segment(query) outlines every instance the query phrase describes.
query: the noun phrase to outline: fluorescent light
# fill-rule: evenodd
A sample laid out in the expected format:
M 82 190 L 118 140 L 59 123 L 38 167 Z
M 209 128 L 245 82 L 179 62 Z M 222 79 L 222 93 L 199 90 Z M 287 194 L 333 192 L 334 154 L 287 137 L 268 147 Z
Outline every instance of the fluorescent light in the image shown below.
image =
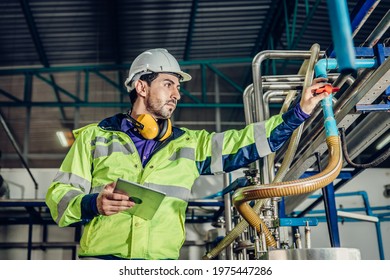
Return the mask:
M 67 147 L 71 146 L 74 141 L 73 136 L 71 132 L 57 131 L 56 134 L 62 147 Z
M 388 137 L 386 137 L 376 145 L 376 149 L 379 150 L 380 150 L 388 144 L 390 140 L 390 134 L 388 135 L 386 136 Z
M 56 134 L 60 142 L 61 146 L 66 147 L 68 147 L 68 143 L 64 133 L 63 131 L 57 131 Z

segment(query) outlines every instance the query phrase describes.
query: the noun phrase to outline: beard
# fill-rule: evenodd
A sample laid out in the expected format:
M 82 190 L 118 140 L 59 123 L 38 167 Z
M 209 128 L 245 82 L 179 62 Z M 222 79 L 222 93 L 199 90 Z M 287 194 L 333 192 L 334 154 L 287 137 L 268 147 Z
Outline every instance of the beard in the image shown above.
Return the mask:
M 146 101 L 146 110 L 158 119 L 169 119 L 173 113 L 176 107 L 166 106 L 168 104 L 172 104 L 172 103 L 176 105 L 176 100 L 163 100 L 159 99 L 147 98 Z

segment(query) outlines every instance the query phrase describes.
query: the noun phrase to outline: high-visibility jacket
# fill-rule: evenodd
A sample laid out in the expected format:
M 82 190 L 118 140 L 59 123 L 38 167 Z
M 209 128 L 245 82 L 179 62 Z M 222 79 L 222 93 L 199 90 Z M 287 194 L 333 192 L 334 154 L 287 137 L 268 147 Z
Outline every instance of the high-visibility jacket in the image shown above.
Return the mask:
M 185 224 L 187 204 L 194 181 L 202 174 L 217 174 L 221 172 L 227 172 L 246 166 L 280 147 L 290 136 L 294 129 L 303 122 L 292 110 L 282 115 L 277 115 L 264 122 L 251 124 L 240 130 L 231 130 L 221 133 L 210 133 L 204 130 L 192 130 L 174 127 L 172 136 L 156 148 L 147 164 L 143 167 L 137 151 L 130 137 L 119 129 L 125 114 L 119 114 L 104 120 L 98 124 L 92 124 L 75 131 L 75 141 L 64 160 L 46 195 L 46 202 L 51 212 L 52 218 L 62 227 L 83 221 L 81 201 L 88 194 L 99 193 L 105 185 L 114 182 L 119 178 L 139 183 L 149 188 L 165 192 L 167 194 L 152 220 L 145 220 L 124 211 L 110 216 L 98 215 L 86 222 L 80 244 L 79 256 L 112 256 L 129 259 L 178 259 L 181 246 L 185 240 Z

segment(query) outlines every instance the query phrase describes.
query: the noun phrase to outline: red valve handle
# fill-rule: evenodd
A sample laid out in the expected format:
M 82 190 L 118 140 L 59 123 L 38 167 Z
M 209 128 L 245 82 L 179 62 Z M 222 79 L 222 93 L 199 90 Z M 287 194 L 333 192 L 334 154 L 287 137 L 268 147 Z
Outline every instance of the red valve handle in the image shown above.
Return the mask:
M 331 93 L 337 92 L 341 89 L 337 87 L 333 87 L 330 85 L 324 85 L 326 86 L 316 89 L 315 92 L 316 94 L 320 94 L 324 92 L 326 92 L 330 94 Z

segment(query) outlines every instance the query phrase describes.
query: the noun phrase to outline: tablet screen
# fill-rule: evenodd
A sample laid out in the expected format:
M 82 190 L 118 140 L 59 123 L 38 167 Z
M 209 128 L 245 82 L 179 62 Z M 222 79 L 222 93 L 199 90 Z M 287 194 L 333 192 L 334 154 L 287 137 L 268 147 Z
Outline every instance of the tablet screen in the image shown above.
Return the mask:
M 135 206 L 126 210 L 125 211 L 131 214 L 148 220 L 152 219 L 155 213 L 159 207 L 166 194 L 165 193 L 148 188 L 137 183 L 132 182 L 119 178 L 116 185 L 115 190 L 119 190 L 125 193 L 129 196 L 129 199 L 135 202 Z

